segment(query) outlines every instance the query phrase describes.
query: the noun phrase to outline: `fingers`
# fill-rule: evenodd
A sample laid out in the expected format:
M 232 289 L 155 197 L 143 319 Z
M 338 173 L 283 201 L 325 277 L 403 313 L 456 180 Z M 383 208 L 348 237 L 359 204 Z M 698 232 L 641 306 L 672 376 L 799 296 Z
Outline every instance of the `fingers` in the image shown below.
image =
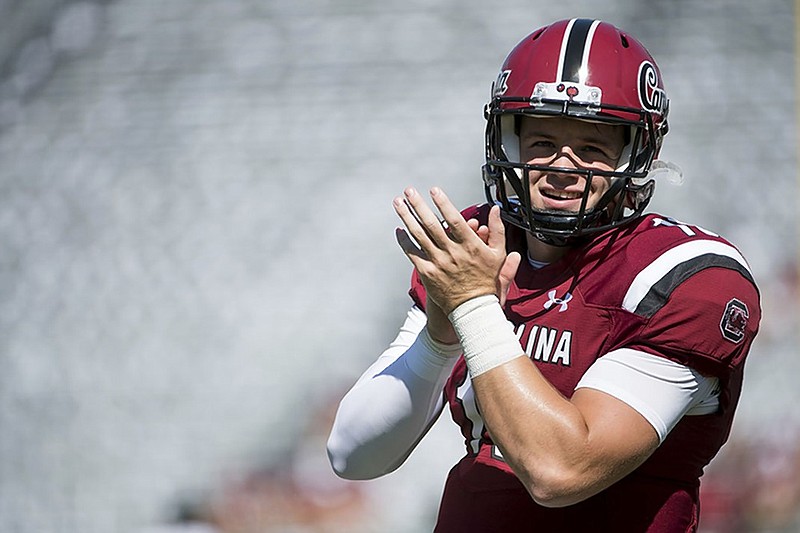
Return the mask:
M 481 225 L 479 221 L 474 218 L 470 218 L 467 222 L 468 227 L 479 237 L 484 244 L 488 241 L 488 233 L 489 231 L 487 226 Z
M 408 188 L 393 200 L 394 209 L 406 227 L 396 229 L 397 242 L 419 273 L 428 292 L 443 310 L 452 308 L 459 303 L 478 295 L 495 293 L 504 298 L 519 264 L 519 254 L 506 256 L 504 227 L 497 206 L 491 210 L 486 225 L 477 219 L 466 220 L 441 189 L 432 188 L 429 195 L 435 207 L 441 214 L 443 222 L 415 189 Z
M 488 246 L 496 254 L 505 255 L 505 228 L 500 216 L 499 208 L 494 205 L 490 211 L 487 225 L 481 225 L 477 219 L 466 220 L 441 189 L 437 187 L 431 188 L 430 195 L 433 203 L 444 219 L 440 220 L 422 196 L 414 188 L 410 187 L 404 190 L 403 195 L 395 198 L 393 202 L 394 209 L 405 225 L 406 229 L 397 235 L 398 242 L 405 252 L 418 258 L 436 261 L 436 257 L 443 252 L 451 256 L 454 244 L 464 245 L 474 253 L 484 246 Z
M 488 241 L 489 234 L 489 230 L 487 226 L 483 225 L 476 230 L 476 233 L 481 240 L 482 242 L 487 243 Z
M 434 204 L 440 212 L 447 223 L 449 233 L 449 237 L 458 242 L 463 242 L 468 239 L 473 238 L 476 232 L 463 217 L 460 212 L 449 199 L 442 189 L 435 187 L 431 189 L 430 194 Z
M 499 297 L 501 305 L 505 304 L 510 286 L 514 279 L 521 262 L 521 255 L 515 251 L 508 254 L 501 268 L 498 278 L 498 283 Z
M 505 236 L 505 228 L 500 215 L 500 208 L 496 205 L 491 207 L 488 218 L 488 236 L 487 245 L 494 250 L 504 250 L 506 241 Z
M 422 250 L 409 236 L 406 230 L 402 228 L 395 228 L 395 236 L 398 243 L 403 251 L 409 258 L 414 266 L 418 266 L 419 261 L 427 259 L 427 255 Z
M 432 255 L 437 247 L 442 247 L 449 239 L 441 221 L 436 216 L 416 190 L 412 188 L 407 188 L 402 197 L 395 198 L 393 202 L 394 209 L 403 222 L 409 233 L 417 242 L 422 250 L 428 255 Z
M 515 251 L 508 254 L 502 266 L 498 276 L 501 284 L 509 285 L 516 275 L 518 269 L 521 262 L 521 254 Z

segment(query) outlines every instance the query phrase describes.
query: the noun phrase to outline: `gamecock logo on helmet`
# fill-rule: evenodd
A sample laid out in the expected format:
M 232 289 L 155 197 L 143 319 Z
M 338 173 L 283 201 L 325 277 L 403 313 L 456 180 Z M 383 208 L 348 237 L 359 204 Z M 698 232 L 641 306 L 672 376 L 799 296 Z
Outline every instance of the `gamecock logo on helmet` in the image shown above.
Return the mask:
M 645 61 L 640 64 L 639 70 L 638 91 L 640 103 L 643 108 L 659 114 L 664 115 L 667 108 L 668 102 L 665 91 L 658 86 L 659 81 L 657 72 L 654 65 L 648 61 Z

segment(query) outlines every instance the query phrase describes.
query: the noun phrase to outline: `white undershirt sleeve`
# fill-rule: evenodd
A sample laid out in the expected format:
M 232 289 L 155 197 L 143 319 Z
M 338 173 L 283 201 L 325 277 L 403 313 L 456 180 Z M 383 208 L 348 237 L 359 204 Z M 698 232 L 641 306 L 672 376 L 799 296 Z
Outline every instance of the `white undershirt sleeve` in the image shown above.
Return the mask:
M 461 352 L 460 345 L 440 345 L 431 340 L 425 328 L 427 317 L 421 309 L 415 306 L 409 310 L 407 317 L 396 338 L 360 378 L 340 403 L 327 445 L 328 455 L 333 469 L 339 476 L 349 479 L 373 479 L 393 471 L 404 462 L 441 413 L 444 403 L 442 390 Z
M 590 388 L 602 391 L 626 403 L 638 412 L 654 427 L 661 443 L 684 415 L 701 415 L 715 412 L 719 404 L 719 379 L 704 376 L 694 369 L 658 356 L 627 348 L 622 348 L 611 352 L 599 358 L 587 371 L 575 388 Z

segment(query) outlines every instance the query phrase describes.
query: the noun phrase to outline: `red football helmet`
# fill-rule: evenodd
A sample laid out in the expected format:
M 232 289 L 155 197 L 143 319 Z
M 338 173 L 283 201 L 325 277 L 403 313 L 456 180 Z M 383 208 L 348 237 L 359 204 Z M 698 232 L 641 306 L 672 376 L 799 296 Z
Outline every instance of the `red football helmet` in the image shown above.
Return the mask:
M 577 237 L 606 230 L 641 214 L 653 195 L 654 181 L 647 177 L 653 161 L 658 155 L 667 127 L 668 102 L 660 71 L 653 58 L 639 41 L 609 23 L 588 19 L 573 19 L 559 21 L 535 31 L 520 42 L 507 57 L 492 88 L 491 100 L 486 107 L 486 164 L 483 169 L 487 201 L 500 205 L 503 219 L 535 234 L 540 240 L 557 245 L 570 244 Z M 520 158 L 518 127 L 520 116 L 563 116 L 603 123 L 627 125 L 626 146 L 615 170 L 610 172 L 529 165 Z M 579 212 L 540 211 L 531 208 L 528 175 L 530 170 L 577 174 L 586 177 L 586 186 Z M 592 175 L 611 177 L 611 188 L 592 209 L 586 207 Z

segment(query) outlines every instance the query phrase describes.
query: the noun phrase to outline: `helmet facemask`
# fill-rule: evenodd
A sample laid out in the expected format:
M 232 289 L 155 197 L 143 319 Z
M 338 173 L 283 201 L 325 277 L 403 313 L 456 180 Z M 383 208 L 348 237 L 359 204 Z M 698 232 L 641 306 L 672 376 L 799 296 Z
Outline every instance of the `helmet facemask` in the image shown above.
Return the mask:
M 485 188 L 487 200 L 500 206 L 502 215 L 505 220 L 530 232 L 548 244 L 570 245 L 577 237 L 601 232 L 624 223 L 642 213 L 649 202 L 654 190 L 654 181 L 648 178 L 648 171 L 657 151 L 655 143 L 658 134 L 647 114 L 634 109 L 623 110 L 627 114 L 638 114 L 638 120 L 633 121 L 586 111 L 585 107 L 569 102 L 558 101 L 544 102 L 550 106 L 544 109 L 503 109 L 504 98 L 498 96 L 487 106 L 486 159 L 487 163 L 483 168 Z M 546 117 L 561 116 L 607 124 L 626 126 L 626 142 L 616 168 L 610 171 L 581 168 L 567 168 L 529 164 L 521 160 L 519 144 L 518 118 L 522 116 Z M 531 204 L 530 191 L 530 171 L 577 175 L 584 179 L 584 187 L 580 207 L 577 212 L 534 209 Z M 591 188 L 592 178 L 597 176 L 610 178 L 610 187 L 592 207 L 587 206 Z

